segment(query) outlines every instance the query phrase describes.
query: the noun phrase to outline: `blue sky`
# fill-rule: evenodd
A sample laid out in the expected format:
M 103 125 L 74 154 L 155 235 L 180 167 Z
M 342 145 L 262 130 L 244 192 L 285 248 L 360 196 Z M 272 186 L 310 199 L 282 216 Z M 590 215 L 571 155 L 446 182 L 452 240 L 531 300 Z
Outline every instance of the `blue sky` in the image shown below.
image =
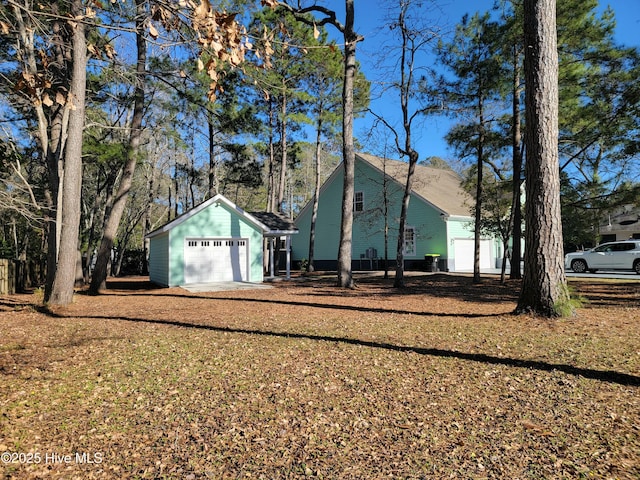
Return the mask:
M 376 84 L 384 80 L 384 71 L 375 65 L 385 39 L 384 18 L 386 6 L 396 5 L 396 0 L 355 0 L 356 31 L 366 39 L 358 45 L 357 57 L 364 72 L 369 80 Z M 435 21 L 443 31 L 452 31 L 465 13 L 485 12 L 491 8 L 494 0 L 436 0 L 438 10 L 426 6 L 433 4 L 432 0 L 424 0 L 425 21 Z M 414 128 L 414 137 L 418 139 L 416 145 L 422 159 L 431 156 L 438 156 L 448 159 L 455 159 L 455 152 L 449 149 L 443 138 L 451 124 L 450 120 L 440 117 L 430 117 Z M 617 25 L 616 32 L 616 41 L 627 46 L 640 46 L 640 0 L 601 0 L 600 11 L 610 4 L 615 13 Z M 390 119 L 397 118 L 399 108 L 397 94 L 372 99 L 371 109 Z M 363 140 L 373 121 L 372 116 L 355 120 L 355 132 L 358 138 Z M 317 2 L 337 11 L 340 21 L 344 21 L 344 0 L 327 0 Z M 390 157 L 398 157 L 390 143 L 387 150 Z M 332 37 L 337 33 L 333 27 L 327 26 L 329 32 Z

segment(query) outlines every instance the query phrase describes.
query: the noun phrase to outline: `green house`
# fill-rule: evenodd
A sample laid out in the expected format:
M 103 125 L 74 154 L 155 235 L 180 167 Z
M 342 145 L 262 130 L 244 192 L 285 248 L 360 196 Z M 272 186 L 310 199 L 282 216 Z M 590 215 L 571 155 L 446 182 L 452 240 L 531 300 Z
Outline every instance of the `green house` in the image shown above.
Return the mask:
M 473 271 L 474 236 L 471 212 L 473 200 L 461 187 L 461 179 L 454 171 L 418 165 L 415 172 L 405 231 L 404 257 L 406 269 L 436 269 L 450 271 Z M 357 270 L 382 268 L 382 261 L 385 257 L 385 230 L 387 258 L 395 266 L 398 224 L 409 163 L 357 153 L 355 167 L 355 188 L 352 251 L 352 269 Z M 319 198 L 314 253 L 314 267 L 319 270 L 336 270 L 340 230 L 342 192 L 344 171 L 341 163 L 322 186 Z M 292 246 L 293 261 L 302 261 L 308 258 L 312 205 L 310 201 L 297 216 L 295 224 L 299 231 Z M 495 269 L 501 257 L 501 243 L 493 238 L 483 238 L 481 242 L 480 268 Z
M 244 211 L 222 195 L 216 195 L 147 235 L 149 243 L 149 275 L 152 282 L 164 286 L 176 286 L 188 284 L 227 281 L 262 282 L 264 278 L 263 245 L 267 242 L 271 248 L 275 239 L 284 238 L 289 245 L 291 235 L 297 233 L 292 223 L 275 214 L 251 213 Z M 289 273 L 290 259 L 286 272 Z

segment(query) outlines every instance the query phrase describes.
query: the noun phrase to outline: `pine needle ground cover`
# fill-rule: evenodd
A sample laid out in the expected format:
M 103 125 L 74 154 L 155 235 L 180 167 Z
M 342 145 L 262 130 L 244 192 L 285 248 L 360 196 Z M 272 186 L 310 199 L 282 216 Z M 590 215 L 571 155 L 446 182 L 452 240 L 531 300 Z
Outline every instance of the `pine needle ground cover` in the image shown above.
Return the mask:
M 270 289 L 191 294 L 181 288 L 157 289 L 141 278 L 113 281 L 107 294 L 91 297 L 79 291 L 70 307 L 53 311 L 41 308 L 37 294 L 0 297 L 0 472 L 4 478 L 174 478 L 178 479 L 279 478 L 508 478 L 513 479 L 568 478 L 640 478 L 640 282 L 630 276 L 628 281 L 571 281 L 572 289 L 590 301 L 573 318 L 557 320 L 512 315 L 520 283 L 501 284 L 491 277 L 474 286 L 470 277 L 436 274 L 410 277 L 407 290 L 398 291 L 380 277 L 362 277 L 353 291 L 336 288 L 332 277 L 277 283 Z

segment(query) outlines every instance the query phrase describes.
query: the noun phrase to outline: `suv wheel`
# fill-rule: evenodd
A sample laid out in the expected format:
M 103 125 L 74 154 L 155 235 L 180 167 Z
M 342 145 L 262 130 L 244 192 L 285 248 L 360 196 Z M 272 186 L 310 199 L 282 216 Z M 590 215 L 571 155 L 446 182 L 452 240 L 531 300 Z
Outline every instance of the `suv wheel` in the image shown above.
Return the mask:
M 572 261 L 571 265 L 571 269 L 576 273 L 584 273 L 587 269 L 587 265 L 585 261 L 580 259 Z
M 636 260 L 633 266 L 633 268 L 636 274 L 640 274 L 640 260 Z

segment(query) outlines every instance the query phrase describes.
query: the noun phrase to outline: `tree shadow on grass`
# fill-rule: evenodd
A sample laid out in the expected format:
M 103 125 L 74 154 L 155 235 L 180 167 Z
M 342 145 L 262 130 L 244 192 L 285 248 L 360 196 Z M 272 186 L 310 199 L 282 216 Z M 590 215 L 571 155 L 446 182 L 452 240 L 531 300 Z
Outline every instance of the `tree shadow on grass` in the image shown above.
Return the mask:
M 406 288 L 398 289 L 393 287 L 393 279 L 385 279 L 380 276 L 362 276 L 356 279 L 361 288 L 348 289 L 336 287 L 334 278 L 325 277 L 317 278 L 312 277 L 297 279 L 285 285 L 302 287 L 292 295 L 324 297 L 357 298 L 364 295 L 391 299 L 409 295 L 424 295 L 425 297 L 450 298 L 465 302 L 482 304 L 499 303 L 516 303 L 520 292 L 521 280 L 507 280 L 503 285 L 496 276 L 484 276 L 481 283 L 475 285 L 471 276 L 437 273 L 411 276 L 406 277 Z M 640 281 L 621 282 L 576 281 L 569 278 L 569 283 L 576 293 L 587 299 L 586 306 L 598 307 L 621 306 L 628 307 L 640 307 Z M 129 279 L 126 277 L 108 280 L 109 294 L 147 295 L 192 297 L 188 294 L 163 293 L 167 288 L 156 285 L 141 277 Z M 290 305 L 322 306 L 322 303 L 291 302 Z M 195 295 L 191 298 L 210 298 L 223 299 L 218 297 Z M 393 313 L 425 314 L 422 312 L 408 312 L 388 311 Z M 242 299 L 248 302 L 252 299 Z
M 300 283 L 288 284 L 301 287 L 299 291 L 288 294 L 294 296 L 328 298 L 360 298 L 374 296 L 378 298 L 392 298 L 404 295 L 424 295 L 424 310 L 411 310 L 336 303 L 311 302 L 307 300 L 285 300 L 277 298 L 254 298 L 246 296 L 229 296 L 229 291 L 219 296 L 215 291 L 195 293 L 190 293 L 185 290 L 169 289 L 155 285 L 142 279 L 132 280 L 110 279 L 107 295 L 114 296 L 138 296 L 165 297 L 247 303 L 251 302 L 294 307 L 307 307 L 337 310 L 389 314 L 412 315 L 432 317 L 486 318 L 513 314 L 516 299 L 495 291 L 493 287 L 499 283 L 492 284 L 492 288 L 472 286 L 476 290 L 473 294 L 461 285 L 471 285 L 471 279 L 460 277 L 442 275 L 439 280 L 424 280 L 424 277 L 409 277 L 405 289 L 395 289 L 380 277 L 364 277 L 360 282 L 363 288 L 348 289 L 336 287 L 334 279 L 305 279 Z M 428 311 L 429 304 L 428 297 L 444 297 L 462 299 L 469 302 L 492 303 L 508 303 L 513 300 L 514 305 L 508 305 L 502 313 L 453 313 Z M 81 291 L 76 293 L 83 295 L 88 293 Z
M 474 283 L 472 276 L 458 275 L 446 273 L 435 273 L 409 276 L 405 277 L 405 285 L 402 289 L 393 286 L 394 278 L 385 279 L 380 277 L 364 277 L 356 279 L 356 285 L 368 291 L 372 290 L 377 297 L 397 297 L 419 295 L 432 296 L 440 298 L 454 298 L 461 301 L 475 303 L 492 303 L 517 302 L 521 284 L 520 280 L 515 281 L 507 280 L 503 285 L 497 277 L 482 277 L 481 283 Z M 324 282 L 315 286 L 311 295 L 327 295 L 346 297 L 357 297 L 361 294 L 359 289 L 340 289 L 329 283 Z
M 157 291 L 166 288 L 153 283 L 147 277 L 112 277 L 107 280 L 107 288 L 109 289 L 129 291 Z
M 450 358 L 486 364 L 536 370 L 545 372 L 558 371 L 569 374 L 603 382 L 636 387 L 640 386 L 640 376 L 633 375 L 609 370 L 599 370 L 577 367 L 572 365 L 552 363 L 534 360 L 528 360 L 496 356 L 492 355 L 434 348 L 415 347 L 344 337 L 337 337 L 322 335 L 317 335 L 295 332 L 279 332 L 196 324 L 181 321 L 159 320 L 125 317 L 114 318 L 105 316 L 67 316 L 49 312 L 51 316 L 59 318 L 85 318 L 122 321 L 153 324 L 225 333 L 293 339 L 300 339 L 324 342 L 328 342 L 380 349 L 403 353 L 413 353 L 421 355 L 442 358 Z
M 35 308 L 35 303 L 33 297 L 29 297 L 23 296 L 21 297 L 13 295 L 15 296 L 0 297 L 0 312 L 7 311 L 15 311 L 24 308 Z
M 178 294 L 172 293 L 168 294 L 158 293 L 153 293 L 152 296 L 157 298 L 161 297 L 182 298 L 196 300 L 222 302 L 253 303 L 268 304 L 277 306 L 300 307 L 308 307 L 333 310 L 349 311 L 353 311 L 365 313 L 372 313 L 406 315 L 411 315 L 427 317 L 478 318 L 484 318 L 499 317 L 513 314 L 513 307 L 503 312 L 493 313 L 455 313 L 423 311 L 350 305 L 303 301 L 258 298 L 240 297 L 216 296 L 208 295 L 204 296 L 195 294 Z M 113 294 L 113 296 L 118 296 L 118 294 Z M 46 308 L 41 310 L 45 312 Z
M 606 283 L 594 281 L 570 281 L 569 284 L 577 294 L 586 298 L 588 306 L 599 307 L 623 306 L 630 307 L 640 307 L 640 282 L 630 282 L 618 281 L 614 283 Z

